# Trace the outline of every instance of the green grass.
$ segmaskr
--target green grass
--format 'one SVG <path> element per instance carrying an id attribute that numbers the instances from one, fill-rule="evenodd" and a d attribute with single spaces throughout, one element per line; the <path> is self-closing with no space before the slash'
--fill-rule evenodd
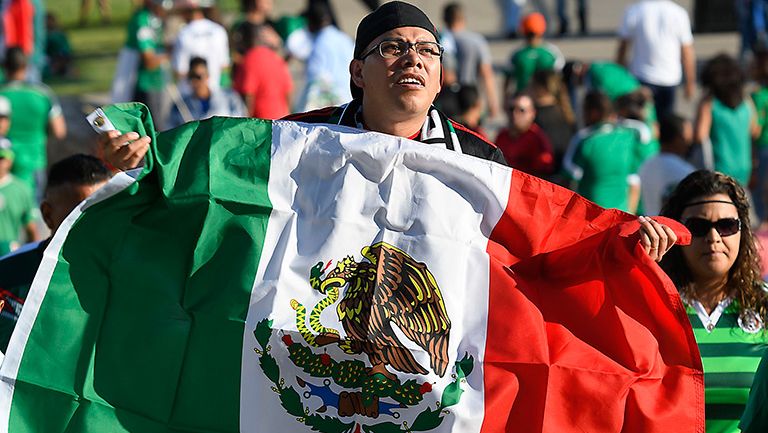
<path id="1" fill-rule="evenodd" d="M 47 82 L 59 96 L 81 95 L 86 93 L 103 92 L 109 91 L 114 73 L 118 52 L 124 43 L 127 23 L 133 9 L 131 0 L 110 0 L 112 7 L 112 21 L 108 24 L 102 24 L 95 4 L 98 0 L 93 0 L 88 25 L 84 27 L 79 25 L 80 0 L 52 0 L 46 2 L 47 10 L 55 14 L 67 34 L 74 53 L 74 71 L 71 77 L 52 79 Z M 218 1 L 221 14 L 234 14 L 237 10 L 237 0 Z"/>

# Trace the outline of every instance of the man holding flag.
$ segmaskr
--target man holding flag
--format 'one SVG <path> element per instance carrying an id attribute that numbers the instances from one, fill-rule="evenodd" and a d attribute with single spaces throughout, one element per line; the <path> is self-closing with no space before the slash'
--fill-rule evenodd
<path id="1" fill-rule="evenodd" d="M 425 58 L 435 60 L 435 39 L 417 8 L 398 2 L 383 5 L 360 24 L 380 27 L 357 30 L 362 44 L 350 69 L 359 102 L 303 117 L 326 124 L 227 118 L 191 122 L 156 136 L 146 107 L 130 104 L 107 107 L 88 117 L 98 130 L 137 131 L 105 140 L 105 153 L 116 167 L 127 168 L 146 161 L 134 179 L 122 173 L 68 216 L 48 248 L 0 368 L 0 430 L 14 432 L 305 432 L 372 433 L 542 432 L 703 433 L 703 374 L 695 340 L 675 287 L 654 262 L 678 239 L 686 243 L 690 236 L 674 221 L 657 222 L 601 208 L 569 191 L 494 162 L 494 147 L 474 141 L 429 106 L 439 88 L 439 70 L 425 66 Z"/>
<path id="2" fill-rule="evenodd" d="M 411 139 L 504 164 L 505 160 L 499 149 L 466 127 L 450 119 L 434 107 L 432 103 L 441 89 L 442 69 L 440 62 L 443 52 L 436 27 L 421 9 L 405 2 L 393 1 L 381 6 L 361 20 L 357 30 L 354 58 L 350 64 L 352 101 L 344 105 L 291 115 L 285 119 L 303 122 L 337 124 Z M 115 167 L 123 170 L 135 167 L 140 163 L 149 148 L 149 136 L 140 137 L 135 131 L 122 134 L 117 131 L 109 131 L 102 139 L 105 159 Z M 649 218 L 640 217 L 642 244 L 653 260 L 660 261 L 665 252 L 674 245 L 677 238 L 672 230 Z"/>

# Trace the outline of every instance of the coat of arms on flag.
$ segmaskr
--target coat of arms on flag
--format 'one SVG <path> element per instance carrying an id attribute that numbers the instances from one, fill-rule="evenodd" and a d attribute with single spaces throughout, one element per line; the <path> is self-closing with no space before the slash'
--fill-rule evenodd
<path id="1" fill-rule="evenodd" d="M 424 395 L 432 391 L 433 383 L 412 378 L 400 379 L 397 372 L 423 376 L 428 372 L 401 343 L 395 330 L 429 354 L 430 368 L 440 379 L 445 375 L 449 360 L 450 320 L 437 281 L 425 264 L 416 261 L 403 251 L 384 242 L 362 248 L 363 260 L 358 262 L 351 255 L 342 259 L 326 274 L 333 261 L 319 262 L 311 268 L 308 281 L 312 288 L 325 296 L 307 313 L 307 308 L 295 299 L 291 299 L 291 308 L 296 311 L 296 327 L 301 340 L 296 342 L 290 333 L 279 338 L 282 345 L 269 341 L 274 335 L 268 318 L 259 322 L 253 333 L 260 347 L 253 349 L 258 354 L 263 373 L 275 384 L 271 388 L 279 397 L 286 411 L 314 430 L 325 432 L 366 430 L 387 433 L 428 431 L 438 427 L 449 408 L 459 402 L 466 376 L 472 373 L 474 359 L 467 354 L 455 363 L 450 384 L 443 389 L 440 400 L 423 403 Z M 300 371 L 296 377 L 296 389 L 288 385 L 270 351 L 278 349 L 284 344 L 293 367 Z M 344 332 L 322 325 L 322 312 L 337 303 L 336 312 Z M 406 421 L 397 421 L 402 413 L 415 409 L 418 414 L 410 424 Z M 340 357 L 315 350 L 332 344 L 340 349 Z M 344 422 L 340 418 L 361 415 L 365 421 Z M 313 396 L 318 407 L 311 410 Z M 348 356 L 364 354 L 364 358 Z"/>

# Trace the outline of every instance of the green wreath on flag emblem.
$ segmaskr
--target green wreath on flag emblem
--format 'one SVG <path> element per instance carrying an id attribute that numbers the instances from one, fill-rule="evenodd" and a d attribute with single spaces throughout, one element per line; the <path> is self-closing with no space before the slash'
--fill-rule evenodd
<path id="1" fill-rule="evenodd" d="M 375 420 L 381 415 L 388 416 L 397 421 L 401 411 L 420 404 L 432 389 L 432 384 L 414 379 L 402 380 L 392 370 L 415 375 L 424 375 L 428 372 L 401 343 L 392 328 L 392 323 L 409 339 L 430 355 L 430 368 L 442 378 L 448 366 L 448 347 L 450 323 L 442 296 L 434 277 L 424 264 L 416 261 L 403 251 L 381 241 L 360 251 L 366 260 L 359 263 L 349 256 L 338 262 L 330 272 L 326 273 L 332 262 L 316 264 L 310 271 L 310 286 L 326 296 L 309 312 L 309 328 L 306 308 L 296 300 L 291 300 L 291 306 L 296 312 L 296 326 L 304 342 L 297 342 L 289 335 L 283 335 L 280 341 L 285 345 L 291 362 L 309 376 L 295 378 L 300 391 L 288 386 L 271 351 L 270 340 L 273 336 L 272 321 L 265 319 L 257 324 L 254 334 L 260 348 L 254 348 L 265 376 L 273 383 L 272 390 L 279 395 L 282 407 L 299 421 L 317 431 L 328 433 L 358 432 L 375 433 L 394 433 L 433 430 L 441 424 L 448 408 L 458 403 L 463 392 L 461 386 L 473 369 L 474 359 L 467 354 L 454 364 L 453 380 L 443 391 L 440 401 L 422 410 L 411 423 L 386 421 L 368 425 L 342 421 L 338 418 L 359 415 Z M 338 301 L 337 314 L 347 336 L 342 338 L 340 331 L 322 326 L 320 319 L 321 312 Z M 358 359 L 334 360 L 327 352 L 315 353 L 314 348 L 335 344 L 347 355 L 367 354 L 369 365 Z M 319 397 L 323 403 L 314 413 L 303 403 L 302 396 L 307 399 L 313 396 Z M 330 406 L 335 408 L 339 417 L 324 415 Z M 332 384 L 344 390 L 337 393 L 331 388 Z"/>

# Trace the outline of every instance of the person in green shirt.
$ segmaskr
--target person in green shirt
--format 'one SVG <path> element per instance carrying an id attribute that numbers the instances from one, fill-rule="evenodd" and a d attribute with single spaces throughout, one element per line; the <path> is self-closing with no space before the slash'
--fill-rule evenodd
<path id="1" fill-rule="evenodd" d="M 15 156 L 12 172 L 20 181 L 25 182 L 38 196 L 42 190 L 47 164 L 47 143 L 49 135 L 58 140 L 64 139 L 66 135 L 66 123 L 58 100 L 51 89 L 42 84 L 25 81 L 27 66 L 27 57 L 19 47 L 11 47 L 6 52 L 4 67 L 8 81 L 0 87 L 0 95 L 8 99 L 12 108 L 8 138 L 13 143 Z"/>
<path id="2" fill-rule="evenodd" d="M 26 185 L 11 174 L 11 169 L 14 159 L 14 154 L 9 140 L 5 138 L 0 138 L 0 256 L 4 256 L 17 248 L 22 242 L 22 231 L 27 241 L 35 241 L 38 237 L 37 229 L 35 223 L 37 214 L 32 192 Z"/>
<path id="3" fill-rule="evenodd" d="M 705 166 L 734 177 L 743 187 L 748 185 L 752 172 L 752 141 L 760 132 L 754 107 L 750 98 L 745 97 L 743 92 L 745 79 L 738 62 L 730 55 L 722 54 L 714 57 L 706 63 L 701 75 L 702 85 L 706 92 L 698 106 L 695 127 L 695 140 L 702 144 Z"/>
<path id="4" fill-rule="evenodd" d="M 617 123 L 610 101 L 606 95 L 600 92 L 591 91 L 585 96 L 583 107 L 586 126 L 574 136 L 566 152 L 563 162 L 564 176 L 573 181 L 576 192 L 603 207 L 620 209 L 632 213 L 636 211 L 640 193 L 639 177 L 637 173 L 643 154 L 643 143 L 638 129 L 627 127 Z"/>
<path id="5" fill-rule="evenodd" d="M 72 57 L 72 50 L 67 35 L 60 27 L 56 15 L 52 13 L 48 13 L 46 17 L 46 26 L 47 30 L 46 37 L 45 52 L 48 59 L 48 63 L 44 72 L 44 77 L 56 76 L 60 77 L 67 76 L 69 73 Z"/>
<path id="6" fill-rule="evenodd" d="M 628 69 L 618 63 L 606 61 L 599 61 L 585 65 L 585 83 L 589 88 L 603 92 L 613 101 L 620 97 L 633 92 L 641 88 L 640 82 L 632 75 Z"/>
<path id="7" fill-rule="evenodd" d="M 166 0 L 144 0 L 143 7 L 137 10 L 129 20 L 125 47 L 138 53 L 139 57 L 139 64 L 133 101 L 141 102 L 148 106 L 152 114 L 155 125 L 165 126 L 166 118 L 170 108 L 170 102 L 166 96 L 165 89 L 170 79 L 170 68 L 165 50 L 163 32 L 163 19 L 173 3 Z"/>
<path id="8" fill-rule="evenodd" d="M 511 58 L 511 70 L 507 77 L 504 89 L 510 89 L 511 81 L 515 82 L 517 91 L 524 90 L 528 85 L 533 75 L 536 71 L 544 69 L 561 71 L 565 63 L 563 55 L 556 46 L 544 41 L 544 34 L 546 30 L 546 21 L 543 15 L 539 13 L 532 13 L 525 16 L 521 22 L 521 30 L 525 38 L 525 45 L 514 52 Z"/>

